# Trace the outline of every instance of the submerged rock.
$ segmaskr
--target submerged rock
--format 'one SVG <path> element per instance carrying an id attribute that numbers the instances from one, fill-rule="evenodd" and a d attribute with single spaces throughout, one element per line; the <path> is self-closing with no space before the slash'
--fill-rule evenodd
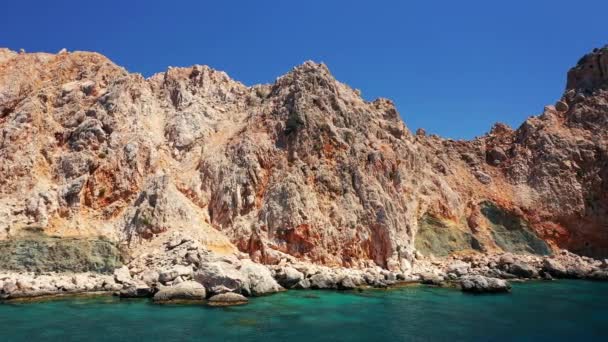
<path id="1" fill-rule="evenodd" d="M 248 303 L 248 299 L 242 295 L 235 293 L 229 292 L 215 295 L 209 298 L 208 303 L 211 306 L 224 306 L 243 305 Z"/>

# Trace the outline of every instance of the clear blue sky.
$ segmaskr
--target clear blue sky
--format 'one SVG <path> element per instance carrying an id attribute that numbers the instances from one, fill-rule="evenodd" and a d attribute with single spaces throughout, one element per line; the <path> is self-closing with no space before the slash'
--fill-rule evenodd
<path id="1" fill-rule="evenodd" d="M 413 130 L 422 126 L 429 132 L 455 138 L 469 138 L 485 133 L 496 120 L 517 127 L 527 116 L 540 113 L 543 107 L 559 98 L 564 88 L 566 72 L 584 53 L 608 43 L 608 1 L 513 1 L 356 1 L 307 0 L 303 1 L 112 1 L 20 1 L 4 1 L 0 16 L 0 46 L 30 51 L 91 50 L 101 52 L 130 71 L 150 75 L 172 66 L 203 64 L 225 71 L 232 77 L 246 84 L 267 83 L 308 59 L 325 62 L 339 80 L 361 90 L 366 99 L 385 97 L 394 100 L 405 122 Z"/>

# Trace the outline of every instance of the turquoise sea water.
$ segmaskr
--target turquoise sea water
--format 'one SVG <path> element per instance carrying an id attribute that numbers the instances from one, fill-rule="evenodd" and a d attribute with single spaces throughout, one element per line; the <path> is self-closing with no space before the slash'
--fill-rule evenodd
<path id="1" fill-rule="evenodd" d="M 146 300 L 122 300 L 112 297 L 58 299 L 32 303 L 0 303 L 0 341 L 283 341 L 421 341 L 470 340 L 491 341 L 514 340 L 606 340 L 608 324 L 608 283 L 577 281 L 515 283 L 512 295 L 468 295 L 455 290 L 414 286 L 395 289 L 345 293 L 329 291 L 291 291 L 266 297 L 254 298 L 248 306 L 221 308 L 212 308 L 200 305 L 155 305 Z"/>

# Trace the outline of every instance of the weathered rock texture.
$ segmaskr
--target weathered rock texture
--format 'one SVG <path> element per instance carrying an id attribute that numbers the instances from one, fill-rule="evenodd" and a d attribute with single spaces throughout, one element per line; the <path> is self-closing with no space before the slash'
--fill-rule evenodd
<path id="1" fill-rule="evenodd" d="M 116 246 L 110 241 L 95 239 L 60 238 L 30 237 L 29 238 L 0 241 L 0 264 L 5 270 L 35 272 L 59 272 L 63 271 L 78 272 L 112 273 L 115 269 L 121 265 L 120 253 Z"/>
<path id="2" fill-rule="evenodd" d="M 358 92 L 335 80 L 325 65 L 307 61 L 271 84 L 248 87 L 209 67 L 172 68 L 147 79 L 130 73 L 95 52 L 19 53 L 0 48 L 0 239 L 19 245 L 33 229 L 42 235 L 85 239 L 101 237 L 114 243 L 139 281 L 152 283 L 173 265 L 194 266 L 193 277 L 209 272 L 220 277 L 207 291 L 277 291 L 281 287 L 247 261 L 229 261 L 249 258 L 264 265 L 298 261 L 351 268 L 379 267 L 409 273 L 416 254 L 443 256 L 460 251 L 549 254 L 558 247 L 591 256 L 608 256 L 608 49 L 603 48 L 586 56 L 569 72 L 567 89 L 560 101 L 515 130 L 499 123 L 486 135 L 467 142 L 426 135 L 422 129 L 413 135 L 404 125 L 391 100 L 364 101 Z M 292 270 L 278 277 L 288 287 L 306 281 L 322 288 L 327 279 L 305 278 Z M 223 282 L 220 275 L 238 270 L 241 283 Z M 168 272 L 169 283 L 187 280 L 192 276 Z M 343 287 L 351 287 L 351 279 L 346 279 Z M 236 259 L 220 260 L 221 255 Z"/>

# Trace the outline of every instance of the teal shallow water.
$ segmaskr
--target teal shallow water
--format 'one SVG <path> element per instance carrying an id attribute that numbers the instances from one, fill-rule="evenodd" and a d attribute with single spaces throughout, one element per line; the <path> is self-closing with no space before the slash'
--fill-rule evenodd
<path id="1" fill-rule="evenodd" d="M 471 340 L 490 341 L 516 340 L 605 340 L 608 323 L 608 283 L 577 281 L 560 281 L 516 284 L 511 295 L 468 295 L 455 290 L 429 288 L 416 286 L 383 291 L 372 291 L 345 293 L 326 291 L 291 291 L 271 296 L 256 298 L 247 306 L 224 308 L 211 308 L 203 306 L 155 305 L 145 300 L 122 300 L 113 297 L 73 298 L 30 303 L 0 303 L 0 340 L 5 341 L 261 341 L 417 341 Z"/>

